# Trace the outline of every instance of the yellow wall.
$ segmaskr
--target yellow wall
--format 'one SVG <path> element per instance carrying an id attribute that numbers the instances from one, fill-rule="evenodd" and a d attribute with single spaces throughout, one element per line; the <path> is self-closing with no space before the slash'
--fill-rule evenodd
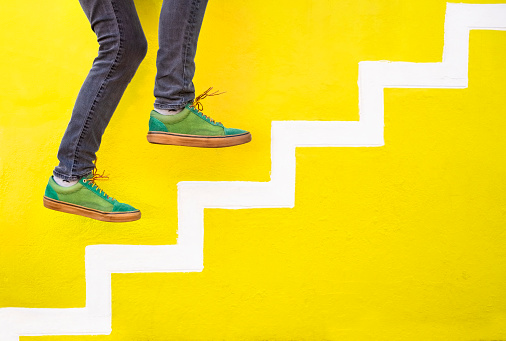
<path id="1" fill-rule="evenodd" d="M 105 340 L 479 340 L 506 339 L 506 161 L 506 100 L 506 31 L 472 31 L 470 37 L 469 89 L 389 89 L 385 91 L 385 147 L 373 148 L 297 148 L 296 200 L 294 209 L 205 210 L 204 272 L 198 273 L 112 274 L 112 334 L 108 336 L 60 336 L 20 337 L 24 340 L 64 341 Z M 85 307 L 84 250 L 89 244 L 175 245 L 177 233 L 177 183 L 181 181 L 269 181 L 270 164 L 270 128 L 273 120 L 358 120 L 358 62 L 384 60 L 426 63 L 441 61 L 446 3 L 441 0 L 390 1 L 384 0 L 210 1 L 203 25 L 197 59 L 196 91 L 212 86 L 228 94 L 205 100 L 206 113 L 229 126 L 249 129 L 254 141 L 244 146 L 214 150 L 152 145 L 146 141 L 148 115 L 152 105 L 157 41 L 157 18 L 162 0 L 137 1 L 137 9 L 151 48 L 108 127 L 98 156 L 100 168 L 112 177 L 101 186 L 110 194 L 143 210 L 141 221 L 125 224 L 109 224 L 47 210 L 41 205 L 45 184 L 55 164 L 58 145 L 69 118 L 75 97 L 95 55 L 97 44 L 77 1 L 41 1 L 5 2 L 1 4 L 0 105 L 0 307 L 57 308 Z M 501 1 L 471 1 L 475 3 L 497 3 Z"/>

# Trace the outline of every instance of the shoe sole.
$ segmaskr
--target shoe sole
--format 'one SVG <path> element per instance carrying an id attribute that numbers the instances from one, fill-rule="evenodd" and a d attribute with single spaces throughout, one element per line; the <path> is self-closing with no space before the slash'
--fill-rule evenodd
<path id="1" fill-rule="evenodd" d="M 196 147 L 211 148 L 230 147 L 250 142 L 252 138 L 249 132 L 244 134 L 223 136 L 210 136 L 190 135 L 161 132 L 148 132 L 147 139 L 150 143 L 157 144 L 172 145 Z"/>
<path id="2" fill-rule="evenodd" d="M 109 222 L 128 222 L 137 220 L 141 218 L 141 211 L 127 212 L 105 212 L 73 204 L 52 199 L 44 196 L 43 201 L 44 205 L 46 208 L 58 211 L 82 216 L 102 221 Z"/>

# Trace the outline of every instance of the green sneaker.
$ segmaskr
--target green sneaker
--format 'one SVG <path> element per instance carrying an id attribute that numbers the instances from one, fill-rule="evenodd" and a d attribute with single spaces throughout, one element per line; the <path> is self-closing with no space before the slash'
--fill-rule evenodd
<path id="1" fill-rule="evenodd" d="M 80 179 L 78 183 L 72 186 L 68 187 L 59 186 L 51 176 L 47 185 L 43 201 L 45 207 L 54 210 L 83 216 L 103 221 L 112 222 L 125 222 L 134 221 L 140 219 L 141 215 L 140 211 L 131 206 L 117 201 L 109 196 L 95 184 L 95 180 L 107 177 L 99 175 L 94 172 L 90 177 Z"/>
<path id="2" fill-rule="evenodd" d="M 251 141 L 251 134 L 247 131 L 239 129 L 229 128 L 225 128 L 222 123 L 216 122 L 211 118 L 202 113 L 203 108 L 200 101 L 208 96 L 218 95 L 218 92 L 209 93 L 212 88 L 210 88 L 200 95 L 190 104 L 186 105 L 184 109 L 179 113 L 175 115 L 162 115 L 154 110 L 150 112 L 149 130 L 147 138 L 150 143 L 172 145 L 199 147 L 224 147 L 233 146 L 246 143 Z"/>

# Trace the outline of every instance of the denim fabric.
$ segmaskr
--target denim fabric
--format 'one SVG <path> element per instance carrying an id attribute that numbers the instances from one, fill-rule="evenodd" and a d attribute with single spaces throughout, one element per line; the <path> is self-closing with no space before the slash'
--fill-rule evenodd
<path id="1" fill-rule="evenodd" d="M 208 0 L 164 0 L 162 7 L 159 25 L 159 48 L 157 56 L 157 72 L 154 91 L 155 99 L 154 107 L 158 109 L 180 109 L 195 98 L 195 89 L 192 81 L 195 71 L 195 65 L 194 60 L 197 48 L 197 42 Z"/>
<path id="2" fill-rule="evenodd" d="M 91 173 L 94 167 L 94 161 L 104 132 L 127 86 L 130 82 L 147 51 L 147 43 L 135 7 L 133 0 L 80 0 L 81 5 L 97 37 L 99 50 L 91 69 L 78 95 L 71 118 L 60 145 L 58 153 L 59 164 L 53 171 L 54 175 L 65 180 L 76 180 Z M 192 80 L 195 72 L 194 60 L 196 52 L 197 41 L 208 0 L 163 0 L 159 28 L 159 49 L 157 57 L 157 74 L 155 84 L 155 107 L 162 109 L 178 109 L 194 99 L 195 93 Z"/>

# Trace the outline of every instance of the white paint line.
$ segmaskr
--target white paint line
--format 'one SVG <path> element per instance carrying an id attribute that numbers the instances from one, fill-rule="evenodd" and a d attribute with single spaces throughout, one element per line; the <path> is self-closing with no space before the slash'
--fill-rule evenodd
<path id="1" fill-rule="evenodd" d="M 248 209 L 255 208 L 295 207 L 295 148 L 300 146 L 321 147 L 372 147 L 384 145 L 384 88 L 466 88 L 468 83 L 469 30 L 473 29 L 506 30 L 506 4 L 448 4 L 445 22 L 445 44 L 442 63 L 370 62 L 360 62 L 359 67 L 359 99 L 360 121 L 272 121 L 271 157 L 272 161 L 271 182 L 179 182 L 178 187 L 178 245 L 150 246 L 120 245 L 95 245 L 86 247 L 86 308 L 55 309 L 25 308 L 0 308 L 0 341 L 18 341 L 20 336 L 39 335 L 106 335 L 111 333 L 111 273 L 160 272 L 199 272 L 203 270 L 204 208 Z"/>

